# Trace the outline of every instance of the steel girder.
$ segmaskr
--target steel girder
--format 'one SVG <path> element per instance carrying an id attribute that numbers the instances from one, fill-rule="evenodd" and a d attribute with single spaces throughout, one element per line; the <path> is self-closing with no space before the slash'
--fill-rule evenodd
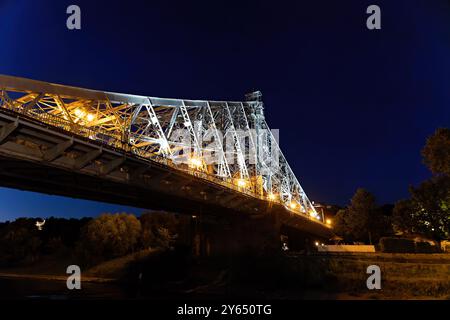
<path id="1" fill-rule="evenodd" d="M 255 197 L 283 204 L 294 213 L 307 215 L 322 222 L 323 217 L 318 215 L 284 156 L 273 133 L 264 118 L 263 103 L 257 99 L 250 101 L 216 101 L 169 99 L 105 92 L 58 85 L 16 77 L 0 76 L 0 107 L 8 109 L 32 118 L 43 123 L 139 156 L 163 163 L 174 168 L 217 182 Z"/>

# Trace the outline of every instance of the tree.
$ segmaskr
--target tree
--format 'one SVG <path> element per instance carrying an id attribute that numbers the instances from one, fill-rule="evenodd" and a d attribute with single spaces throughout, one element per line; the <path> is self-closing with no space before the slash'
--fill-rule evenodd
<path id="1" fill-rule="evenodd" d="M 339 210 L 334 219 L 334 230 L 336 234 L 342 237 L 347 241 L 367 241 L 371 243 L 377 241 L 381 236 L 390 235 L 393 233 L 391 223 L 392 205 L 385 205 L 378 207 L 376 204 L 375 197 L 369 192 L 361 188 L 356 191 L 349 206 L 345 209 Z"/>
<path id="2" fill-rule="evenodd" d="M 371 242 L 371 230 L 372 232 L 371 223 L 375 222 L 376 208 L 375 197 L 371 193 L 364 189 L 359 188 L 356 192 L 351 200 L 351 203 L 347 210 L 346 223 L 348 227 L 350 234 L 354 240 L 358 240 L 363 241 L 367 239 Z"/>
<path id="3" fill-rule="evenodd" d="M 449 237 L 450 233 L 450 177 L 444 176 L 437 176 L 423 182 L 418 188 L 410 187 L 411 200 L 402 200 L 397 203 L 394 210 L 394 219 L 393 223 L 396 230 L 406 233 L 420 233 L 437 240 L 445 239 Z"/>
<path id="4" fill-rule="evenodd" d="M 395 205 L 393 212 L 393 217 L 392 222 L 393 228 L 395 232 L 406 233 L 413 233 L 415 224 L 413 218 L 413 214 L 414 207 L 412 201 L 408 199 L 399 200 Z"/>
<path id="5" fill-rule="evenodd" d="M 47 246 L 47 242 L 53 242 L 58 238 L 66 248 L 73 248 L 80 237 L 80 232 L 82 229 L 92 218 L 70 219 L 50 217 L 46 219 L 46 221 L 43 230 L 39 232 L 40 236 L 44 243 L 44 246 Z M 47 253 L 51 253 L 50 251 Z"/>
<path id="6" fill-rule="evenodd" d="M 411 201 L 413 206 L 412 217 L 416 230 L 437 240 L 447 239 L 450 235 L 450 176 L 438 176 L 424 182 L 417 188 L 410 187 Z"/>
<path id="7" fill-rule="evenodd" d="M 434 174 L 442 174 L 450 176 L 450 129 L 446 128 L 439 128 L 433 135 L 428 138 L 425 147 L 422 149 L 423 161 Z"/>
<path id="8" fill-rule="evenodd" d="M 40 249 L 42 242 L 39 237 L 38 232 L 34 224 L 34 219 L 20 218 L 15 221 L 6 225 L 5 227 L 1 229 L 0 240 L 0 264 L 8 266 L 16 265 L 19 263 L 24 263 L 33 262 L 38 258 Z"/>
<path id="9" fill-rule="evenodd" d="M 407 232 L 415 232 L 423 234 L 437 240 L 448 238 L 450 235 L 450 129 L 446 128 L 439 128 L 433 135 L 428 138 L 425 146 L 422 150 L 423 160 L 435 176 L 421 183 L 418 188 L 410 187 L 409 190 L 411 195 L 411 199 L 398 202 L 394 211 L 394 223 L 396 227 Z"/>
<path id="10" fill-rule="evenodd" d="M 340 209 L 336 214 L 334 218 L 333 225 L 333 229 L 336 234 L 347 240 L 349 239 L 351 233 L 349 227 L 348 227 L 346 219 L 348 215 L 348 210 L 346 209 Z"/>
<path id="11" fill-rule="evenodd" d="M 88 254 L 88 258 L 95 260 L 107 259 L 125 255 L 135 250 L 139 240 L 141 231 L 141 226 L 140 222 L 134 215 L 123 213 L 103 214 L 97 218 L 90 221 L 82 230 L 81 241 L 83 248 Z"/>

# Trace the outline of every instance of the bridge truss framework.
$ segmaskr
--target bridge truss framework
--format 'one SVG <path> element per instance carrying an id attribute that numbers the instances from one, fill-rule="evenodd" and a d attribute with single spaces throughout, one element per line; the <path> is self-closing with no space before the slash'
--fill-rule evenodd
<path id="1" fill-rule="evenodd" d="M 241 102 L 170 99 L 97 91 L 8 76 L 0 75 L 0 107 L 34 119 L 48 126 L 91 140 L 127 153 L 131 153 L 136 155 L 220 184 L 253 197 L 282 204 L 293 213 L 307 216 L 311 219 L 323 223 L 324 217 L 317 213 L 290 167 L 264 117 L 263 104 L 258 93 Z M 175 134 L 181 130 L 189 134 L 189 146 Z M 0 143 L 10 130 L 14 130 L 14 124 L 11 128 L 5 127 L 0 130 Z M 217 161 L 211 164 L 205 161 L 205 153 L 213 153 Z M 209 150 L 211 145 L 210 140 L 214 140 L 214 150 Z M 188 148 L 191 153 L 179 152 Z M 225 145 L 231 139 L 231 147 Z M 205 139 L 208 134 L 213 139 Z"/>

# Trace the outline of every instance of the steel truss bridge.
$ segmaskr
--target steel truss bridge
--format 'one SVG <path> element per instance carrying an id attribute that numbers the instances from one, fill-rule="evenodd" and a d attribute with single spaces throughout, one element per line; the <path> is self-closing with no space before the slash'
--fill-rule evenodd
<path id="1" fill-rule="evenodd" d="M 249 94 L 243 102 L 171 99 L 98 91 L 54 84 L 22 78 L 0 75 L 0 185 L 36 191 L 145 207 L 153 207 L 197 213 L 201 211 L 246 213 L 252 215 L 277 212 L 295 225 L 317 234 L 329 234 L 329 228 L 308 198 L 284 156 L 264 117 L 260 93 Z M 213 153 L 216 160 L 211 164 L 205 160 L 207 152 Z M 178 139 L 180 130 L 188 134 L 189 141 Z M 213 137 L 214 147 L 211 152 L 211 139 L 205 139 L 206 134 Z"/>

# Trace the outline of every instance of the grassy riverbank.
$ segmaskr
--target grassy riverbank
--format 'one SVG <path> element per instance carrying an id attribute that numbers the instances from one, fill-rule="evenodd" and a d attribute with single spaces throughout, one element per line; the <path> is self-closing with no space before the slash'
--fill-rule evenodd
<path id="1" fill-rule="evenodd" d="M 346 300 L 375 299 L 450 299 L 450 254 L 380 254 L 298 255 L 294 253 L 277 257 L 265 258 L 243 257 L 231 260 L 195 259 L 182 260 L 175 252 L 163 252 L 152 250 L 143 250 L 136 253 L 101 263 L 82 272 L 82 282 L 90 286 L 106 284 L 114 285 L 115 297 L 144 298 L 181 296 L 217 298 L 223 297 L 277 299 L 342 299 Z M 51 260 L 44 260 L 42 264 L 20 269 L 0 270 L 0 277 L 11 282 L 17 281 L 21 283 L 37 281 L 44 287 L 46 281 L 50 283 L 66 281 L 64 261 L 52 264 L 50 269 L 45 269 Z M 369 290 L 366 285 L 368 265 L 378 265 L 381 270 L 381 290 Z M 64 294 L 65 285 L 54 286 L 60 294 Z M 108 289 L 102 287 L 100 295 L 108 296 Z M 82 292 L 77 297 L 83 297 Z"/>

